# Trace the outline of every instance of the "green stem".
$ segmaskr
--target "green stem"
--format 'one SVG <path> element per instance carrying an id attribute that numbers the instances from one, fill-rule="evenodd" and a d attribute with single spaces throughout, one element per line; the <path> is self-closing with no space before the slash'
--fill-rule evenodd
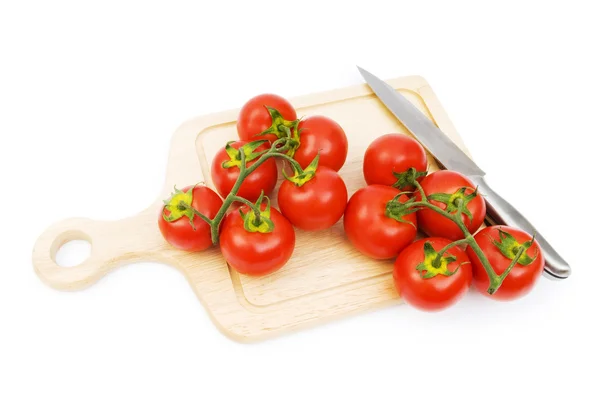
<path id="1" fill-rule="evenodd" d="M 272 157 L 280 157 L 285 159 L 291 162 L 297 162 L 289 156 L 279 152 L 287 147 L 288 140 L 285 137 L 274 142 L 269 150 L 263 155 L 249 168 L 245 169 L 245 173 L 243 173 L 240 167 L 240 175 L 238 178 L 238 182 L 241 178 L 242 182 L 246 177 L 257 169 L 261 165 L 267 160 Z M 276 145 L 284 141 L 285 141 L 285 145 L 281 148 L 277 148 Z M 237 194 L 237 190 L 235 193 Z"/>
<path id="2" fill-rule="evenodd" d="M 255 204 L 248 200 L 242 197 L 235 195 L 234 198 L 234 202 L 240 202 L 247 205 L 248 206 L 253 209 L 256 207 Z"/>
<path id="3" fill-rule="evenodd" d="M 421 196 L 421 201 L 425 202 L 428 200 L 423 189 L 421 185 L 418 181 L 416 181 L 415 179 L 414 184 L 418 190 Z M 437 209 L 437 206 L 436 207 Z"/>
<path id="4" fill-rule="evenodd" d="M 286 150 L 289 145 L 290 138 L 283 137 L 273 142 L 270 149 L 265 152 L 252 166 L 246 168 L 246 161 L 244 152 L 240 149 L 240 170 L 239 175 L 235 183 L 230 192 L 225 199 L 219 211 L 212 221 L 208 221 L 211 226 L 211 238 L 214 245 L 218 244 L 219 236 L 219 227 L 227 211 L 233 202 L 238 201 L 250 206 L 256 213 L 256 222 L 260 223 L 260 209 L 256 207 L 253 203 L 237 195 L 238 192 L 244 180 L 259 167 L 270 158 L 275 157 L 283 158 L 292 163 L 296 160 L 278 151 Z M 278 148 L 276 147 L 283 143 L 282 147 Z"/>
<path id="5" fill-rule="evenodd" d="M 434 211 L 443 216 L 452 220 L 454 220 L 453 215 L 448 213 L 441 209 L 437 206 L 425 201 L 418 201 L 406 204 L 407 207 L 411 207 L 422 206 Z"/>
<path id="6" fill-rule="evenodd" d="M 466 238 L 464 239 L 458 240 L 450 243 L 441 249 L 438 253 L 436 257 L 433 262 L 433 266 L 436 268 L 439 268 L 441 260 L 443 256 L 447 251 L 456 246 L 463 244 L 468 244 L 469 240 Z"/>
<path id="7" fill-rule="evenodd" d="M 515 257 L 509 266 L 500 276 L 501 279 L 503 279 L 507 276 L 518 261 L 523 253 L 525 252 L 525 247 L 521 246 L 517 252 L 517 253 Z"/>
<path id="8" fill-rule="evenodd" d="M 261 223 L 261 214 L 259 206 L 256 205 L 250 201 L 242 197 L 235 195 L 234 197 L 234 201 L 240 202 L 245 204 L 254 212 L 255 216 L 255 218 L 253 222 L 255 226 L 259 226 Z"/>
<path id="9" fill-rule="evenodd" d="M 294 159 L 283 153 L 278 153 L 276 152 L 272 154 L 272 156 L 277 157 L 283 158 L 289 162 L 296 170 L 302 170 L 302 166 Z"/>
<path id="10" fill-rule="evenodd" d="M 211 223 L 211 238 L 214 245 L 218 243 L 219 230 L 220 224 L 230 206 L 233 202 L 246 176 L 246 162 L 245 155 L 244 151 L 240 149 L 239 154 L 240 152 L 240 173 L 232 189 L 226 198 L 218 212 L 215 216 Z M 265 153 L 255 164 L 260 162 L 266 155 Z"/>
<path id="11" fill-rule="evenodd" d="M 186 209 L 186 210 L 190 210 L 191 209 L 194 213 L 195 216 L 197 216 L 210 225 L 212 224 L 212 221 L 206 216 L 191 206 L 182 201 L 181 200 L 178 206 L 180 206 Z"/>
<path id="12" fill-rule="evenodd" d="M 475 240 L 472 235 L 469 234 L 469 245 L 475 253 L 479 259 L 483 266 L 487 274 L 490 281 L 490 287 L 498 281 L 499 277 L 495 272 L 492 267 L 487 258 L 480 247 Z"/>
<path id="13" fill-rule="evenodd" d="M 270 149 L 276 148 L 276 152 L 284 153 L 285 152 L 289 149 L 290 145 L 290 139 L 283 137 L 285 138 L 280 138 L 273 142 Z M 282 147 L 278 148 L 276 147 L 281 144 L 285 144 Z"/>
<path id="14" fill-rule="evenodd" d="M 452 218 L 455 222 L 461 231 L 465 236 L 470 235 L 470 232 L 462 220 L 462 214 L 460 213 L 455 213 Z"/>
<path id="15" fill-rule="evenodd" d="M 481 262 L 487 274 L 490 281 L 490 289 L 495 286 L 494 293 L 502 282 L 505 277 L 501 277 L 496 274 L 484 253 L 462 220 L 462 213 L 458 212 L 451 214 L 444 211 L 437 206 L 425 201 L 418 201 L 406 204 L 407 207 L 423 206 L 424 207 L 430 209 L 443 216 L 453 221 L 459 228 L 465 237 L 464 239 L 473 250 Z M 419 184 L 416 188 L 420 188 Z M 422 192 L 422 197 L 425 197 Z"/>
<path id="16" fill-rule="evenodd" d="M 520 247 L 515 257 L 511 262 L 509 266 L 505 270 L 505 271 L 492 282 L 488 288 L 487 292 L 491 295 L 495 293 L 501 285 L 504 280 L 516 264 L 525 250 L 525 247 Z"/>

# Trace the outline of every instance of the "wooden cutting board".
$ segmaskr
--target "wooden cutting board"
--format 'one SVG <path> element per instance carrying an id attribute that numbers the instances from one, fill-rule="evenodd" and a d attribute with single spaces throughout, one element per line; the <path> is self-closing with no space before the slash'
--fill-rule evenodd
<path id="1" fill-rule="evenodd" d="M 59 290 L 72 290 L 86 288 L 115 268 L 133 262 L 148 261 L 165 263 L 176 267 L 184 274 L 216 326 L 230 338 L 240 341 L 264 339 L 281 332 L 290 331 L 343 316 L 401 303 L 393 285 L 392 275 L 393 261 L 372 260 L 358 253 L 345 238 L 342 220 L 330 229 L 322 232 L 297 231 L 297 244 L 291 260 L 276 273 L 262 277 L 250 277 L 239 274 L 229 267 L 216 247 L 200 253 L 188 253 L 172 249 L 163 239 L 156 224 L 163 200 L 169 196 L 174 185 L 181 188 L 202 181 L 214 188 L 210 176 L 210 164 L 217 150 L 229 140 L 237 140 L 236 123 L 238 108 L 228 111 L 192 119 L 178 128 L 173 135 L 164 188 L 156 203 L 135 216 L 117 221 L 99 221 L 82 218 L 67 219 L 51 226 L 38 238 L 33 251 L 33 265 L 40 278 L 49 285 Z M 340 172 L 347 185 L 349 194 L 366 185 L 362 173 L 362 160 L 365 149 L 376 137 L 389 133 L 410 134 L 379 101 L 365 84 L 290 99 L 300 117 L 320 114 L 333 118 L 342 126 L 348 136 L 349 148 L 347 160 Z M 410 76 L 387 81 L 425 113 L 468 154 L 464 145 L 428 83 L 422 77 Z M 84 239 L 91 243 L 91 256 L 76 267 L 59 267 L 54 258 L 59 248 L 68 241 Z M 438 169 L 432 157 L 428 155 L 431 171 Z M 277 206 L 275 194 L 272 202 Z"/>

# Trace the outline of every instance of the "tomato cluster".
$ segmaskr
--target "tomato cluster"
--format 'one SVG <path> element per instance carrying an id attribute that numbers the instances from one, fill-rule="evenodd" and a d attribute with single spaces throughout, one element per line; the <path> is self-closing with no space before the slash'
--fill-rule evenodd
<path id="1" fill-rule="evenodd" d="M 507 226 L 484 226 L 486 203 L 473 184 L 466 176 L 454 171 L 442 169 L 428 174 L 426 152 L 418 141 L 406 135 L 388 134 L 375 139 L 369 146 L 364 154 L 363 175 L 368 186 L 360 189 L 350 198 L 344 217 L 344 226 L 350 242 L 362 253 L 375 259 L 395 259 L 393 274 L 395 288 L 404 301 L 422 310 L 435 311 L 447 308 L 460 300 L 472 285 L 481 293 L 498 300 L 510 300 L 518 298 L 529 292 L 543 271 L 544 261 L 541 251 L 534 237 L 523 231 Z M 490 271 L 486 270 L 486 262 Z"/>
<path id="2" fill-rule="evenodd" d="M 242 274 L 257 276 L 269 274 L 283 267 L 292 256 L 295 244 L 295 229 L 314 231 L 330 228 L 342 218 L 348 199 L 346 184 L 338 173 L 346 161 L 348 146 L 346 134 L 340 125 L 331 118 L 321 115 L 312 115 L 300 120 L 292 103 L 277 95 L 263 94 L 252 98 L 243 105 L 237 119 L 238 140 L 229 142 L 217 152 L 211 164 L 211 176 L 216 192 L 206 186 L 188 187 L 182 191 L 177 191 L 166 201 L 159 218 L 160 229 L 165 239 L 176 248 L 189 251 L 203 250 L 218 242 L 222 254 L 230 266 Z M 278 180 L 278 158 L 283 161 L 282 171 L 285 177 L 276 193 L 279 208 L 272 207 L 268 196 L 273 194 Z M 242 205 L 235 209 L 234 202 Z"/>
<path id="3" fill-rule="evenodd" d="M 232 268 L 243 274 L 257 276 L 269 274 L 282 268 L 293 255 L 296 239 L 296 230 L 315 231 L 327 229 L 342 220 L 348 242 L 364 256 L 379 260 L 393 260 L 393 280 L 397 293 L 408 303 L 422 310 L 435 311 L 447 308 L 460 300 L 472 285 L 479 292 L 498 300 L 512 300 L 527 294 L 542 273 L 545 260 L 533 235 L 509 226 L 483 226 L 487 204 L 467 176 L 451 170 L 428 171 L 427 153 L 419 142 L 406 134 L 390 133 L 375 139 L 364 152 L 362 169 L 365 185 L 349 197 L 346 184 L 338 172 L 345 164 L 348 152 L 348 140 L 342 127 L 328 116 L 314 115 L 299 119 L 295 108 L 285 98 L 272 94 L 261 94 L 247 101 L 240 110 L 236 124 L 239 140 L 227 142 L 216 154 L 211 164 L 211 175 L 215 190 L 203 185 L 176 190 L 162 208 L 158 222 L 163 237 L 175 248 L 187 251 L 202 251 L 218 243 L 222 254 Z M 275 193 L 280 169 L 285 178 Z M 278 208 L 271 205 L 270 197 L 277 196 Z"/>

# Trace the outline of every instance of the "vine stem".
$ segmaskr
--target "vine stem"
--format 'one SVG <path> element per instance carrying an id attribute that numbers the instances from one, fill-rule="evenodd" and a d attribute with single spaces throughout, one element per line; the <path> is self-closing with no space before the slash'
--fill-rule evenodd
<path id="1" fill-rule="evenodd" d="M 441 249 L 438 253 L 436 257 L 433 262 L 433 266 L 436 268 L 439 268 L 441 260 L 443 256 L 447 251 L 456 246 L 463 244 L 468 244 L 469 240 L 465 238 L 465 239 L 458 240 L 450 243 Z"/>
<path id="2" fill-rule="evenodd" d="M 524 253 L 525 249 L 524 247 L 520 247 L 515 256 L 515 257 L 507 269 L 505 270 L 501 276 L 505 276 L 508 275 L 508 274 L 516 264 L 520 258 L 523 253 Z"/>
<path id="3" fill-rule="evenodd" d="M 211 220 L 197 211 L 194 212 L 210 225 L 211 229 L 211 239 L 214 246 L 219 242 L 219 227 L 227 211 L 233 202 L 237 201 L 248 205 L 256 214 L 256 220 L 260 220 L 260 209 L 255 204 L 244 198 L 237 195 L 238 192 L 243 182 L 246 178 L 266 161 L 270 158 L 275 157 L 283 158 L 292 163 L 298 163 L 293 159 L 285 154 L 278 152 L 288 148 L 290 138 L 284 137 L 273 142 L 270 149 L 265 152 L 252 166 L 247 167 L 246 162 L 246 157 L 244 152 L 241 148 L 239 149 L 240 157 L 239 175 L 235 183 L 230 192 L 225 199 L 221 207 L 213 219 Z M 284 145 L 278 148 L 282 143 Z"/>
<path id="4" fill-rule="evenodd" d="M 278 157 L 283 158 L 289 161 L 296 170 L 302 170 L 302 166 L 294 159 L 285 154 L 276 152 L 271 155 L 274 157 Z"/>
<path id="5" fill-rule="evenodd" d="M 212 221 L 207 217 L 203 214 L 201 213 L 193 207 L 189 205 L 182 201 L 180 201 L 179 205 L 188 210 L 191 209 L 193 212 L 195 216 L 197 216 L 207 223 L 210 224 L 211 224 Z"/>
<path id="6" fill-rule="evenodd" d="M 255 205 L 255 204 L 248 200 L 242 197 L 236 195 L 233 201 L 235 202 L 239 202 L 247 205 L 251 208 L 257 207 Z"/>
<path id="7" fill-rule="evenodd" d="M 418 181 L 415 180 L 411 182 L 416 186 L 416 187 L 419 192 L 421 197 L 421 201 L 427 202 L 427 197 L 421 185 Z M 437 206 L 436 207 L 437 209 Z"/>
<path id="8" fill-rule="evenodd" d="M 510 264 L 502 274 L 498 277 L 498 281 L 496 284 L 492 283 L 488 289 L 488 293 L 491 294 L 495 293 L 495 292 L 500 286 L 503 280 L 505 279 L 516 264 L 520 258 L 523 253 L 525 252 L 525 248 L 524 247 L 520 247 L 516 254 L 514 259 L 512 260 Z"/>
<path id="9" fill-rule="evenodd" d="M 490 283 L 488 290 L 489 295 L 495 293 L 514 266 L 520 257 L 523 251 L 521 247 L 515 259 L 501 275 L 496 274 L 492 266 L 473 236 L 468 229 L 462 219 L 462 212 L 458 210 L 455 214 L 448 213 L 437 206 L 429 203 L 425 194 L 419 182 L 414 181 L 414 184 L 417 188 L 420 194 L 422 200 L 404 204 L 407 207 L 414 207 L 421 206 L 429 209 L 453 221 L 458 226 L 465 238 L 452 243 L 443 248 L 441 253 L 449 249 L 448 246 L 452 247 L 461 243 L 467 243 L 473 250 L 482 264 L 488 276 Z M 441 255 L 440 252 L 434 261 L 441 261 Z M 462 203 L 459 203 L 457 207 L 460 209 L 462 208 Z"/>

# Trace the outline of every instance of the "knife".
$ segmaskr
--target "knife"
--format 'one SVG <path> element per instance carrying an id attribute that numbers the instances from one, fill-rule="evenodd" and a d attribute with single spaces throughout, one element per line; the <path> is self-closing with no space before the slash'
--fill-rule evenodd
<path id="1" fill-rule="evenodd" d="M 357 66 L 364 79 L 375 94 L 392 113 L 438 161 L 446 169 L 457 171 L 468 177 L 478 188 L 479 192 L 483 194 L 486 202 L 487 214 L 496 224 L 513 226 L 529 233 L 536 231 L 536 238 L 545 259 L 544 273 L 548 278 L 558 280 L 567 278 L 571 273 L 571 268 L 542 235 L 521 213 L 492 189 L 484 179 L 485 174 L 472 159 L 468 156 L 426 116 L 407 99 L 388 84 L 362 68 Z"/>

